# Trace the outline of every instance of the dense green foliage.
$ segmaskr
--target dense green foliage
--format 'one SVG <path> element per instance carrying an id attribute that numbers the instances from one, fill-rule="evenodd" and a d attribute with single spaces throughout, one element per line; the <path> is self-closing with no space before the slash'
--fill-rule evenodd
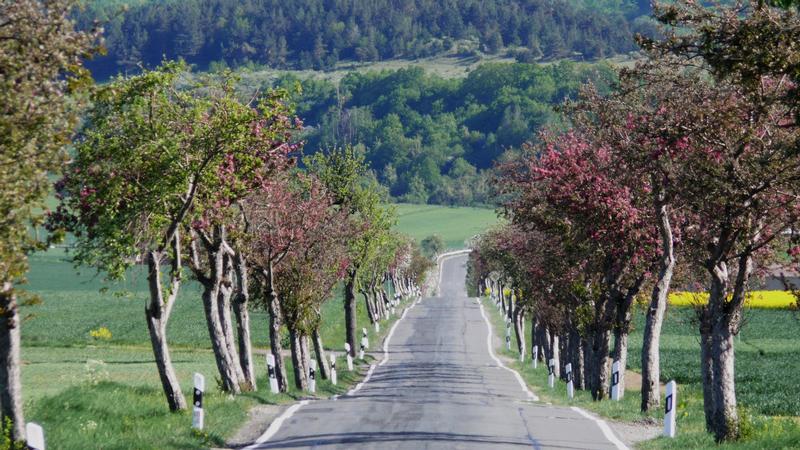
<path id="1" fill-rule="evenodd" d="M 568 57 L 598 58 L 634 49 L 631 30 L 626 18 L 615 4 L 607 2 L 582 2 L 535 0 L 464 0 L 456 1 L 408 0 L 400 2 L 385 0 L 297 0 L 289 1 L 267 0 L 168 0 L 155 2 L 136 2 L 122 13 L 117 2 L 100 1 L 92 3 L 77 19 L 86 26 L 97 18 L 106 21 L 106 38 L 109 55 L 90 64 L 96 76 L 104 78 L 121 71 L 136 70 L 139 63 L 152 68 L 164 58 L 181 58 L 205 68 L 212 62 L 223 62 L 230 66 L 256 63 L 281 68 L 330 68 L 341 60 L 373 61 L 394 58 L 414 58 L 447 52 L 474 54 L 477 50 L 495 54 L 505 46 L 519 47 L 520 55 L 526 59 Z M 627 8 L 635 12 L 641 8 Z"/>
<path id="2" fill-rule="evenodd" d="M 582 83 L 592 81 L 604 92 L 615 77 L 615 71 L 606 64 L 583 64 L 564 61 L 553 65 L 539 65 L 519 63 L 493 63 L 480 66 L 463 79 L 445 79 L 416 68 L 389 71 L 348 74 L 337 86 L 327 81 L 312 79 L 300 81 L 292 75 L 284 75 L 277 83 L 288 88 L 300 82 L 303 93 L 296 95 L 297 111 L 308 126 L 306 151 L 337 146 L 351 145 L 362 152 L 381 183 L 388 187 L 393 197 L 406 202 L 468 205 L 488 203 L 488 184 L 482 170 L 490 168 L 505 151 L 533 138 L 542 126 L 558 122 L 553 106 L 574 95 Z"/>

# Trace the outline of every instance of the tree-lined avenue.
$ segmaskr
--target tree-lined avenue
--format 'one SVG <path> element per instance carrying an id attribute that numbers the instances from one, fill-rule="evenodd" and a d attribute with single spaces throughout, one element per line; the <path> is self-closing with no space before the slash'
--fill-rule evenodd
<path id="1" fill-rule="evenodd" d="M 598 424 L 569 408 L 552 406 L 530 401 L 513 373 L 500 367 L 487 350 L 487 322 L 476 299 L 467 297 L 464 287 L 466 256 L 444 259 L 441 283 L 441 297 L 424 298 L 410 309 L 398 325 L 388 344 L 388 361 L 383 365 L 376 365 L 369 381 L 358 392 L 335 399 L 311 402 L 298 409 L 267 442 L 250 448 L 414 448 L 501 448 L 510 447 L 608 449 L 618 448 L 605 437 Z"/>

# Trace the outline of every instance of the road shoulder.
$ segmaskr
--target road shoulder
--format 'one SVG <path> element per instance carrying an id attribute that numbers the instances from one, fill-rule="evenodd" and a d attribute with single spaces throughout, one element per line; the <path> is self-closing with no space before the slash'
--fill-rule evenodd
<path id="1" fill-rule="evenodd" d="M 617 409 L 612 409 L 610 414 L 603 414 L 604 410 L 599 410 L 586 406 L 592 406 L 583 401 L 566 399 L 566 385 L 559 379 L 555 388 L 551 390 L 546 384 L 547 370 L 541 362 L 537 369 L 533 369 L 529 353 L 523 362 L 519 361 L 513 338 L 512 336 L 512 351 L 506 349 L 505 340 L 500 336 L 505 336 L 504 322 L 502 313 L 488 298 L 484 297 L 479 300 L 489 316 L 489 321 L 492 327 L 492 339 L 494 350 L 500 360 L 508 367 L 518 372 L 527 385 L 544 403 L 559 406 L 577 407 L 607 423 L 614 435 L 620 439 L 626 446 L 635 447 L 638 443 L 652 439 L 660 436 L 662 430 L 659 422 L 650 417 L 643 416 L 636 418 L 627 415 L 623 418 L 616 413 Z M 576 391 L 576 399 L 582 394 L 587 394 Z M 607 405 L 612 405 L 608 400 Z"/>

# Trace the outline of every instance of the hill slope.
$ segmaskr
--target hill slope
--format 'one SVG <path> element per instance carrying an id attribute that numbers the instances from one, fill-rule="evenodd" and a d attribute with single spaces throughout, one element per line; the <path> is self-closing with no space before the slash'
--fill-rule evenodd
<path id="1" fill-rule="evenodd" d="M 98 78 L 105 78 L 120 71 L 136 70 L 137 65 L 154 66 L 164 58 L 172 59 L 180 57 L 203 68 L 216 61 L 232 66 L 255 64 L 289 68 L 332 68 L 340 61 L 373 61 L 397 58 L 415 58 L 445 53 L 471 54 L 477 51 L 496 53 L 505 47 L 520 47 L 521 56 L 530 60 L 580 55 L 584 58 L 599 58 L 633 49 L 629 19 L 609 1 L 601 7 L 586 6 L 585 2 L 557 0 L 349 0 L 190 0 L 136 1 L 123 12 L 117 0 L 93 2 L 78 14 L 78 22 L 86 27 L 96 19 L 104 20 L 109 56 L 99 58 L 89 64 Z"/>

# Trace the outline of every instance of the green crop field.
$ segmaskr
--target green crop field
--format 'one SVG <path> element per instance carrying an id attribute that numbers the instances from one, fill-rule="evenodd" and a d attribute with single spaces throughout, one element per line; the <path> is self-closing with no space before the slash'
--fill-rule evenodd
<path id="1" fill-rule="evenodd" d="M 800 318 L 795 311 L 784 310 L 750 309 L 745 314 L 745 325 L 736 343 L 736 391 L 742 414 L 747 416 L 749 425 L 744 428 L 746 439 L 734 444 L 717 445 L 705 430 L 699 364 L 699 334 L 693 322 L 694 311 L 688 307 L 670 307 L 666 314 L 661 340 L 661 357 L 662 381 L 676 380 L 678 384 L 678 435 L 676 439 L 660 438 L 640 444 L 641 448 L 664 449 L 706 448 L 713 449 L 766 449 L 795 448 L 800 440 L 800 423 L 795 416 L 800 415 L 800 397 L 792 394 L 796 389 L 796 373 L 800 372 Z M 566 388 L 563 382 L 557 384 L 554 390 L 547 388 L 547 369 L 543 363 L 534 371 L 529 358 L 522 364 L 515 361 L 518 357 L 516 350 L 507 351 L 504 346 L 497 351 L 515 360 L 513 364 L 544 401 L 580 406 L 616 420 L 635 421 L 644 419 L 639 411 L 640 395 L 638 390 L 628 389 L 622 401 L 592 402 L 589 392 L 579 391 L 571 402 L 566 399 Z M 634 314 L 634 329 L 630 337 L 628 362 L 630 370 L 640 371 L 644 321 L 644 313 L 640 310 Z M 504 330 L 504 320 L 491 303 L 484 300 L 484 306 L 491 311 L 495 330 Z M 663 416 L 660 409 L 650 416 L 660 421 Z"/>
<path id="2" fill-rule="evenodd" d="M 499 222 L 494 210 L 483 208 L 459 207 L 447 207 L 431 205 L 397 204 L 398 221 L 396 229 L 418 240 L 422 239 L 433 234 L 439 234 L 444 240 L 449 249 L 457 249 L 466 247 L 464 242 Z"/>

